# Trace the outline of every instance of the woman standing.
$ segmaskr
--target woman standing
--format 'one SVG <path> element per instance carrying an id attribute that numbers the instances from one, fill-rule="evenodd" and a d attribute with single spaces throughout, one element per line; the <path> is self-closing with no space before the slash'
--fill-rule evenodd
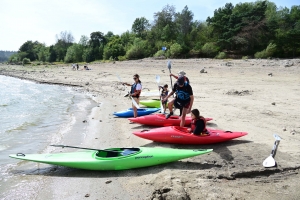
<path id="1" fill-rule="evenodd" d="M 133 84 L 129 84 L 124 82 L 125 83 L 121 83 L 124 85 L 131 86 L 131 90 L 129 96 L 131 96 L 138 105 L 139 103 L 139 98 L 142 88 L 141 82 L 139 78 L 139 75 L 137 74 L 136 73 L 133 77 L 134 82 Z M 134 112 L 134 117 L 137 117 L 137 108 L 132 103 L 132 107 Z"/>

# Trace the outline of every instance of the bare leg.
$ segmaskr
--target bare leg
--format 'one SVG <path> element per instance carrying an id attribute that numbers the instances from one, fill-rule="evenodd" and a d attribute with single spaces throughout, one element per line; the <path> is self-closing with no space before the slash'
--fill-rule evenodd
<path id="1" fill-rule="evenodd" d="M 175 98 L 171 100 L 168 104 L 169 111 L 170 113 L 173 112 L 173 107 L 175 99 Z"/>
<path id="2" fill-rule="evenodd" d="M 132 103 L 132 107 L 134 112 L 134 118 L 138 117 L 137 109 Z M 139 99 L 138 98 L 134 98 L 134 100 L 135 100 L 138 105 L 139 103 Z"/>
<path id="3" fill-rule="evenodd" d="M 182 113 L 180 125 L 180 127 L 184 127 L 185 125 L 185 120 L 188 108 L 187 110 L 187 108 L 183 108 Z"/>

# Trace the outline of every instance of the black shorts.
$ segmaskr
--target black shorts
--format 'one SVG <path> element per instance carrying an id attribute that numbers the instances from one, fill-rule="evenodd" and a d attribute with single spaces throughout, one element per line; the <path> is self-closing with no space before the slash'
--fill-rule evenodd
<path id="1" fill-rule="evenodd" d="M 175 107 L 179 109 L 184 108 L 189 108 L 190 106 L 190 99 L 186 101 L 182 101 L 182 100 L 175 99 L 174 104 Z"/>

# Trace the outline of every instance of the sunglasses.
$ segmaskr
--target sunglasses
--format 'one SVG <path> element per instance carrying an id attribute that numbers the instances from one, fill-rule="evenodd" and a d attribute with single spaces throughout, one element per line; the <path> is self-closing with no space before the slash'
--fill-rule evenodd
<path id="1" fill-rule="evenodd" d="M 132 78 L 135 80 L 138 78 L 134 77 Z"/>

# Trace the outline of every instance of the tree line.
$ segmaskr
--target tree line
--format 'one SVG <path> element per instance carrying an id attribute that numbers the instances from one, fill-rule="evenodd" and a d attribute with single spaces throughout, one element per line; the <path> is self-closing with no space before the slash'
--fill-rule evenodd
<path id="1" fill-rule="evenodd" d="M 267 58 L 271 57 L 288 58 L 300 56 L 300 6 L 295 5 L 290 8 L 284 7 L 278 8 L 275 3 L 267 1 L 258 1 L 254 2 L 239 3 L 234 6 L 232 3 L 227 3 L 222 7 L 215 10 L 213 16 L 208 18 L 204 21 L 194 20 L 194 14 L 185 6 L 181 12 L 176 12 L 175 6 L 169 5 L 164 6 L 162 10 L 154 13 L 152 23 L 144 17 L 136 18 L 132 24 L 131 31 L 127 31 L 119 35 L 115 35 L 110 31 L 105 34 L 99 31 L 92 32 L 89 37 L 82 35 L 78 43 L 74 42 L 74 38 L 70 32 L 64 31 L 56 36 L 56 43 L 50 46 L 44 44 L 37 41 L 27 41 L 20 47 L 18 52 L 10 57 L 9 62 L 33 61 L 52 62 L 91 62 L 97 60 L 124 60 L 141 59 L 147 57 L 192 58 L 206 57 L 215 58 L 240 58 L 244 57 L 255 58 Z"/>
<path id="2" fill-rule="evenodd" d="M 10 56 L 17 53 L 16 51 L 0 51 L 0 62 L 4 62 L 8 60 Z"/>

